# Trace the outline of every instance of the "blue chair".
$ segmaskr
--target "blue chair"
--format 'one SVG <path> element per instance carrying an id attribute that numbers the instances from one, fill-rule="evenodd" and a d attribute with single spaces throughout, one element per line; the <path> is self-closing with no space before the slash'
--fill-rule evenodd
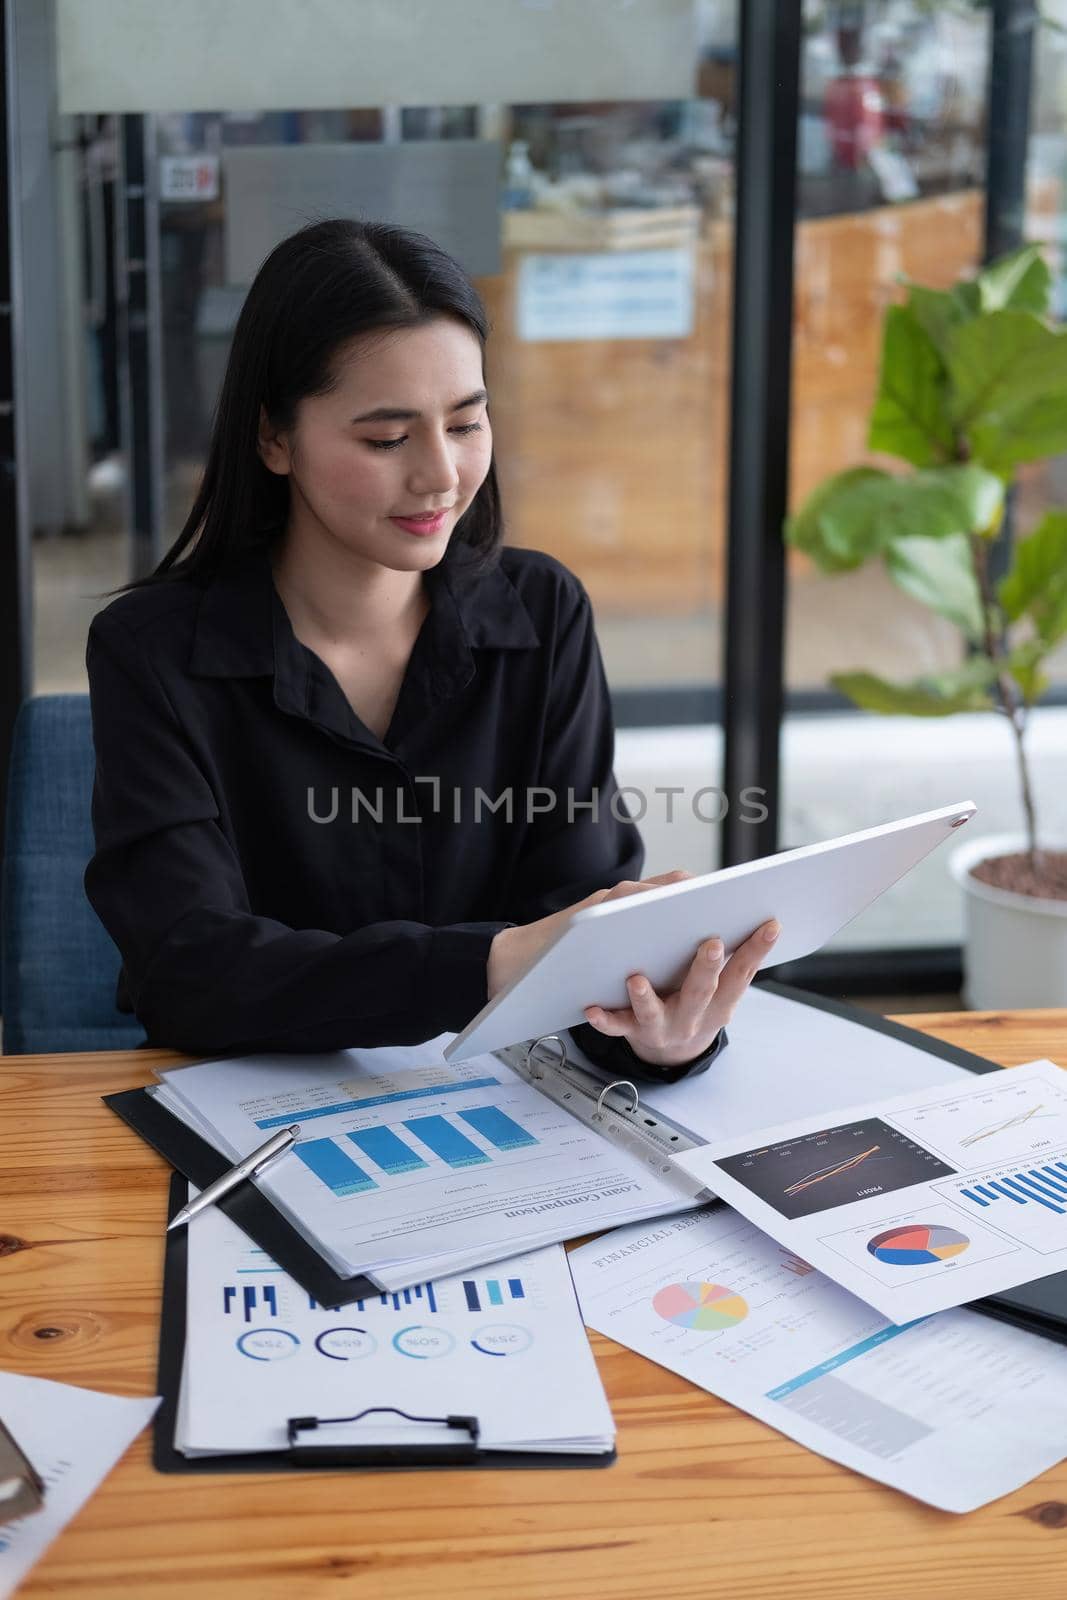
<path id="1" fill-rule="evenodd" d="M 94 849 L 90 804 L 95 765 L 88 694 L 33 696 L 22 703 L 15 723 L 9 771 L 2 898 L 0 905 L 0 1011 L 3 1023 L 3 1055 L 131 1049 L 145 1043 L 144 1027 L 115 1007 L 115 990 L 122 957 L 84 894 L 83 874 Z"/>

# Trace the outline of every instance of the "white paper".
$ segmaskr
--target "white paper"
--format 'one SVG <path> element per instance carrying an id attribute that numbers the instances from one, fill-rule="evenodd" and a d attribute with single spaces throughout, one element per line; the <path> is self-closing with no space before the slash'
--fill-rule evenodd
<path id="1" fill-rule="evenodd" d="M 46 1485 L 44 1509 L 0 1527 L 0 1598 L 10 1595 L 64 1527 L 74 1517 L 151 1418 L 160 1402 L 158 1397 L 144 1399 L 115 1396 L 38 1378 L 0 1371 L 0 1416 Z"/>
<path id="2" fill-rule="evenodd" d="M 310 1056 L 273 1055 L 236 1058 L 163 1072 L 160 1099 L 232 1159 L 248 1154 L 282 1126 L 299 1122 L 302 1131 L 294 1147 L 256 1179 L 258 1187 L 343 1276 L 366 1273 L 389 1288 L 633 1219 L 691 1206 L 693 1184 L 679 1175 L 663 1177 L 637 1156 L 605 1139 L 528 1084 L 495 1055 L 445 1065 L 441 1052 L 448 1034 L 420 1046 L 347 1051 Z"/>
<path id="3" fill-rule="evenodd" d="M 1009 1492 L 1060 1461 L 1067 1452 L 1067 1348 L 967 1310 L 946 1311 L 900 1329 L 724 1206 L 654 1223 L 629 1226 L 572 1251 L 569 1259 L 586 1324 L 759 1418 L 813 1451 L 947 1511 L 965 1512 Z"/>
<path id="4" fill-rule="evenodd" d="M 954 1079 L 970 1087 L 983 1079 L 921 1046 L 756 986 L 746 993 L 728 1027 L 729 1045 L 706 1072 L 669 1086 L 641 1085 L 642 1103 L 661 1110 L 707 1142 L 755 1132 L 766 1125 L 770 1115 L 780 1122 L 803 1117 L 836 1116 L 841 1108 L 915 1089 L 938 1087 Z"/>
<path id="5" fill-rule="evenodd" d="M 369 1406 L 394 1406 L 418 1416 L 477 1415 L 482 1448 L 603 1453 L 613 1445 L 614 1424 L 580 1316 L 564 1250 L 558 1245 L 498 1262 L 490 1272 L 433 1281 L 332 1309 L 318 1304 L 216 1208 L 209 1208 L 189 1223 L 187 1330 L 176 1445 L 189 1455 L 287 1449 L 286 1421 L 293 1416 L 351 1416 Z M 434 1424 L 414 1424 L 401 1418 L 373 1417 L 304 1434 L 301 1442 L 315 1444 L 451 1442 L 467 1436 Z"/>
<path id="6" fill-rule="evenodd" d="M 829 1121 L 807 1117 L 678 1154 L 676 1163 L 772 1236 L 898 1324 L 1048 1276 L 1067 1267 L 1067 1076 L 1045 1059 L 1010 1070 L 851 1107 Z"/>

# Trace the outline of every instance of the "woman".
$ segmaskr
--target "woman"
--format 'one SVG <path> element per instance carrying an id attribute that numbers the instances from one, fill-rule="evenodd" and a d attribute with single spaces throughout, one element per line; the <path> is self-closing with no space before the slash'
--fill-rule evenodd
<path id="1" fill-rule="evenodd" d="M 586 590 L 561 562 L 538 551 L 505 547 L 484 380 L 485 310 L 461 268 L 425 236 L 388 226 L 336 219 L 306 227 L 273 250 L 253 282 L 235 330 L 202 486 L 181 534 L 154 574 L 124 588 L 93 620 L 86 645 L 97 765 L 92 810 L 96 850 L 85 874 L 85 891 L 123 957 L 116 1002 L 144 1025 L 150 1043 L 201 1055 L 414 1043 L 460 1028 L 550 940 L 573 909 L 687 876 L 684 872 L 638 881 L 644 845 L 615 785 L 610 704 Z M 760 929 L 726 964 L 714 940 L 702 945 L 679 992 L 659 997 L 637 973 L 629 980 L 630 1006 L 610 1012 L 591 1006 L 574 1036 L 589 1056 L 617 1073 L 671 1079 L 705 1067 L 726 1041 L 721 1030 L 771 943 Z"/>

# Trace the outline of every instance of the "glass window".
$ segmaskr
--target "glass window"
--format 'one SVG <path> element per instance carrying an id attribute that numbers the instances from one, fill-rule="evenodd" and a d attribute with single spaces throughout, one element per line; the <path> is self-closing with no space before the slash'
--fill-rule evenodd
<path id="1" fill-rule="evenodd" d="M 686 39 L 693 56 L 678 69 L 675 48 L 660 83 L 678 86 L 682 98 L 580 99 L 573 62 L 559 60 L 558 29 L 575 29 L 575 61 L 587 62 L 591 96 L 616 91 L 611 69 L 590 56 L 587 20 L 544 14 L 548 61 L 524 81 L 551 84 L 557 58 L 561 98 L 501 104 L 498 75 L 487 73 L 484 101 L 472 101 L 470 63 L 440 67 L 440 104 L 405 103 L 405 73 L 381 81 L 379 105 L 242 110 L 165 107 L 155 75 L 145 124 L 158 253 L 158 390 L 162 420 L 161 555 L 181 529 L 198 486 L 230 339 L 253 270 L 233 270 L 233 193 L 226 174 L 232 157 L 391 146 L 433 153 L 451 141 L 490 150 L 493 265 L 470 269 L 489 310 L 491 415 L 510 543 L 548 550 L 575 571 L 591 593 L 609 681 L 620 696 L 619 776 L 648 791 L 649 871 L 680 864 L 706 871 L 718 852 L 717 801 L 705 792 L 719 779 L 720 748 L 707 734 L 666 744 L 673 722 L 693 722 L 694 690 L 707 698 L 717 683 L 722 650 L 737 63 L 737 0 L 696 0 L 692 14 L 669 0 L 635 10 L 632 27 L 653 29 L 660 56 L 666 39 Z M 71 149 L 68 197 L 77 237 L 71 314 L 86 327 L 75 342 L 84 417 L 76 429 L 82 509 L 35 547 L 37 689 L 84 690 L 84 637 L 101 592 L 133 576 L 120 326 L 123 244 L 117 206 L 120 116 L 130 106 L 115 105 L 113 114 L 64 118 Z M 79 46 L 121 100 L 130 76 L 82 37 Z M 288 230 L 323 212 L 314 193 L 293 203 Z M 655 785 L 673 783 L 706 793 L 694 803 L 654 795 Z M 433 234 L 432 218 L 400 218 Z M 352 213 L 375 216 L 356 193 Z"/>
<path id="2" fill-rule="evenodd" d="M 941 288 L 971 274 L 981 262 L 983 238 L 984 103 L 989 69 L 988 13 L 893 0 L 859 5 L 825 5 L 806 0 L 799 131 L 790 498 L 794 510 L 828 474 L 867 462 L 896 471 L 904 464 L 866 449 L 868 421 L 877 383 L 884 311 L 901 296 L 900 275 Z M 827 577 L 792 548 L 787 555 L 786 688 L 796 710 L 784 724 L 782 753 L 782 846 L 806 843 L 989 791 L 992 718 L 925 719 L 826 710 L 831 673 L 861 669 L 895 681 L 952 668 L 962 659 L 959 632 L 898 589 L 877 561 L 845 574 Z M 838 936 L 834 947 L 848 949 L 946 945 L 959 940 L 958 898 L 940 851 Z M 1006 800 L 1011 778 L 1005 746 Z"/>
<path id="3" fill-rule="evenodd" d="M 1033 81 L 1028 166 L 1026 239 L 1040 243 L 1053 275 L 1052 310 L 1057 320 L 1067 320 L 1067 0 L 1048 0 L 1041 10 L 1046 22 L 1038 28 L 1033 54 Z M 1050 507 L 1067 508 L 1067 456 L 1061 456 L 1020 469 L 1016 514 L 1016 537 L 1025 538 Z M 1055 688 L 1061 691 L 1067 683 L 1067 642 L 1050 656 L 1046 669 Z"/>

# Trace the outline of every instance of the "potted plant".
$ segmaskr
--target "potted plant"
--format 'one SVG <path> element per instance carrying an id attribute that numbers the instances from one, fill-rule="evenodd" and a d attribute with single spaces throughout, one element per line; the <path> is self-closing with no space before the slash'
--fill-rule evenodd
<path id="1" fill-rule="evenodd" d="M 825 479 L 786 523 L 785 538 L 828 574 L 845 572 L 877 558 L 900 588 L 958 626 L 964 647 L 957 669 L 894 684 L 862 670 L 833 675 L 831 682 L 860 708 L 881 713 L 935 716 L 994 710 L 1004 721 L 1018 771 L 1024 834 L 966 841 L 952 855 L 953 874 L 966 891 L 965 1001 L 978 1008 L 1067 1003 L 1067 838 L 1047 839 L 1039 831 L 1025 737 L 1032 709 L 1048 686 L 1042 663 L 1067 632 L 1067 509 L 1049 509 L 1031 534 L 1017 543 L 1010 571 L 995 581 L 990 557 L 1017 467 L 1067 450 L 1067 333 L 1049 324 L 1050 273 L 1036 247 L 1027 246 L 990 264 L 973 279 L 943 291 L 905 280 L 906 298 L 886 311 L 879 382 L 869 424 L 868 447 L 906 464 L 891 471 L 872 465 L 856 466 Z"/>

